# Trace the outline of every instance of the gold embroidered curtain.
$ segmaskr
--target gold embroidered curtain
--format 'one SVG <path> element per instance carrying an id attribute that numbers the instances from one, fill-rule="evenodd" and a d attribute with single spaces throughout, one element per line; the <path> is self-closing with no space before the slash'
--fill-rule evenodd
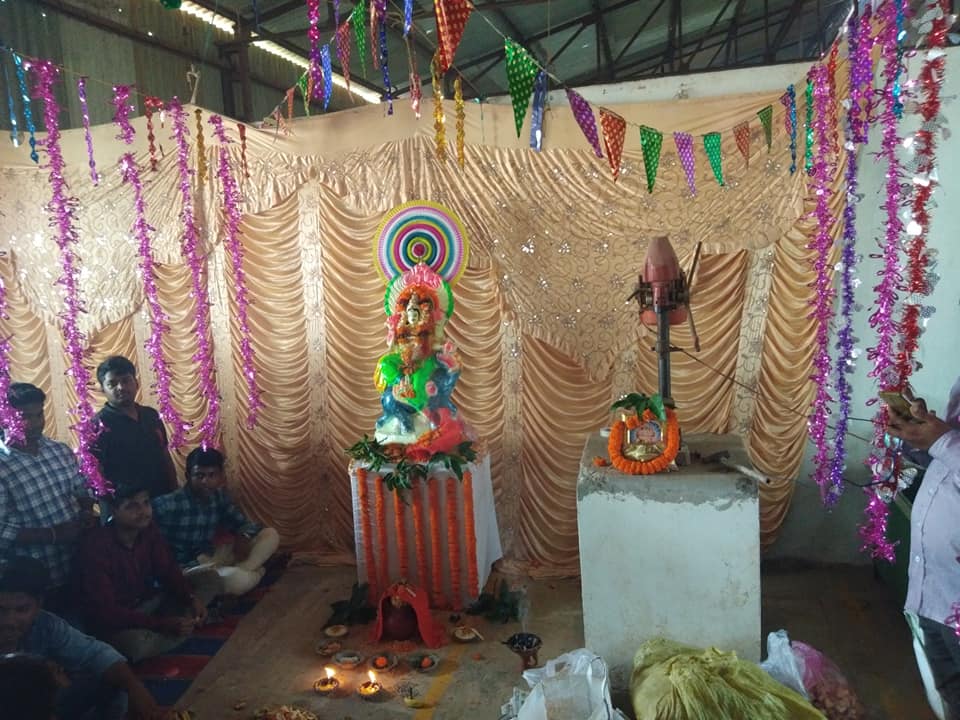
<path id="1" fill-rule="evenodd" d="M 594 158 L 565 107 L 547 112 L 545 152 L 534 153 L 515 137 L 510 106 L 468 106 L 466 168 L 436 161 L 428 120 L 417 123 L 403 110 L 389 120 L 375 107 L 294 123 L 290 136 L 248 130 L 249 179 L 243 181 L 245 268 L 251 294 L 250 318 L 264 406 L 257 427 L 246 428 L 233 283 L 219 238 L 219 189 L 214 170 L 197 188 L 198 214 L 207 236 L 211 317 L 231 482 L 248 511 L 278 528 L 287 546 L 332 562 L 352 561 L 352 505 L 343 449 L 372 429 L 380 408 L 371 373 L 384 347 L 383 286 L 372 265 L 372 237 L 384 213 L 400 202 L 421 198 L 446 203 L 462 217 L 472 243 L 469 268 L 455 289 L 456 309 L 448 333 L 461 348 L 464 371 L 454 399 L 489 447 L 507 567 L 549 576 L 578 573 L 575 484 L 585 436 L 608 423 L 610 403 L 622 393 L 657 387 L 650 339 L 625 301 L 636 282 L 648 238 L 667 233 L 686 264 L 697 240 L 705 247 L 693 289 L 693 309 L 703 349 L 692 357 L 674 354 L 673 385 L 681 421 L 688 432 L 742 433 L 756 465 L 775 480 L 761 490 L 763 543 L 772 543 L 787 511 L 805 440 L 805 409 L 813 392 L 810 383 L 808 222 L 803 220 L 804 178 L 788 174 L 789 150 L 777 95 L 757 94 L 730 98 L 617 106 L 628 121 L 656 126 L 666 133 L 656 190 L 647 194 L 638 137 L 628 137 L 619 183 L 612 183 L 606 161 Z M 9 149 L 0 151 L 0 171 L 9 193 L 0 198 L 0 237 L 10 252 L 0 263 L 11 306 L 3 331 L 13 336 L 13 378 L 37 383 L 49 393 L 48 430 L 68 441 L 72 392 L 63 381 L 64 355 L 58 329 L 57 256 L 38 198 L 46 197 L 45 175 Z M 109 128 L 96 128 L 94 138 L 104 182 L 95 189 L 84 174 L 83 134 L 64 133 L 72 191 L 78 196 L 91 368 L 108 353 L 123 352 L 138 362 L 147 403 L 153 378 L 143 346 L 148 333 L 130 228 L 131 198 L 105 160 L 120 151 Z M 184 418 L 197 426 L 205 411 L 191 357 L 196 350 L 189 271 L 179 254 L 177 170 L 172 144 L 164 138 L 159 172 L 144 171 L 157 260 L 159 295 L 170 321 L 166 347 L 174 378 L 174 399 Z M 697 196 L 691 198 L 669 132 L 724 131 L 725 188 L 717 185 L 700 146 L 697 150 Z M 730 128 L 751 119 L 753 153 L 748 167 L 736 148 Z M 768 155 L 755 111 L 774 104 L 774 149 Z M 673 333 L 676 345 L 693 349 L 686 326 Z M 238 169 L 239 145 L 228 147 Z"/>

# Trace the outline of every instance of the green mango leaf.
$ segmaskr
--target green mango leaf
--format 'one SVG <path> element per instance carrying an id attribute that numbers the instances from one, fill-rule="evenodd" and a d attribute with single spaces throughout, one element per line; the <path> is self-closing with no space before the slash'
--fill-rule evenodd
<path id="1" fill-rule="evenodd" d="M 648 400 L 647 406 L 660 421 L 666 421 L 667 418 L 664 404 L 660 394 L 653 394 Z"/>

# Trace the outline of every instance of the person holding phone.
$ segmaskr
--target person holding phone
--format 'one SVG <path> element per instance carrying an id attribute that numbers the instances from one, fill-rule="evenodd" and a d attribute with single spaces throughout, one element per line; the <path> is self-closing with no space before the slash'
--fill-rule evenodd
<path id="1" fill-rule="evenodd" d="M 928 409 L 924 400 L 913 396 L 909 389 L 902 394 L 909 405 L 909 416 L 892 406 L 886 432 L 908 446 L 929 453 L 930 461 L 912 508 L 908 593 L 904 609 L 917 615 L 924 638 L 924 650 L 930 665 L 935 684 L 943 702 L 946 720 L 960 720 L 960 639 L 946 622 L 951 613 L 953 603 L 960 599 L 960 496 L 960 378 L 953 386 L 943 419 Z"/>

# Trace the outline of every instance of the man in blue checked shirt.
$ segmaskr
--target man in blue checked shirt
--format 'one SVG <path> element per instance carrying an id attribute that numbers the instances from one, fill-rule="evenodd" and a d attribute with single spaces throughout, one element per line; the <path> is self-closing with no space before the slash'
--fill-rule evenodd
<path id="1" fill-rule="evenodd" d="M 39 561 L 31 558 L 13 558 L 5 567 L 0 578 L 0 657 L 10 653 L 20 653 L 44 659 L 55 669 L 61 685 L 54 699 L 57 720 L 122 720 L 127 717 L 128 706 L 140 720 L 173 720 L 173 713 L 159 708 L 148 691 L 136 677 L 123 656 L 107 644 L 82 633 L 57 616 L 40 609 L 40 602 L 47 580 L 46 570 Z M 11 708 L 2 706 L 0 713 L 10 712 Z M 21 693 L 31 689 L 21 686 Z"/>
<path id="2" fill-rule="evenodd" d="M 79 535 L 83 527 L 95 523 L 92 509 L 93 501 L 87 492 L 73 452 L 68 446 L 43 436 L 45 394 L 36 386 L 25 383 L 14 383 L 9 386 L 8 403 L 22 413 L 25 429 L 23 444 L 6 443 L 0 452 L 0 557 L 18 556 L 36 558 L 44 564 L 49 574 L 48 598 L 53 609 L 60 609 L 63 604 L 63 591 L 68 581 Z"/>
<path id="3" fill-rule="evenodd" d="M 186 574 L 213 567 L 222 578 L 225 594 L 242 595 L 256 586 L 265 574 L 264 565 L 277 550 L 280 537 L 274 528 L 266 528 L 251 520 L 232 502 L 225 487 L 223 454 L 214 449 L 195 448 L 188 456 L 186 462 L 186 485 L 176 491 L 154 499 L 154 518 Z M 215 536 L 221 527 L 235 535 L 234 543 L 215 547 Z"/>

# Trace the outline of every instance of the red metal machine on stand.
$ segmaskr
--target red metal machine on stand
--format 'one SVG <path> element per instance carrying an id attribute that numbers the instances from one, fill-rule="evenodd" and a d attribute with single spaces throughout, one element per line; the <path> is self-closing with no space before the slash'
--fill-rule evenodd
<path id="1" fill-rule="evenodd" d="M 690 286 L 697 268 L 702 243 L 697 243 L 689 273 L 685 274 L 681 268 L 676 254 L 667 237 L 662 236 L 652 239 L 649 245 L 637 288 L 629 299 L 636 299 L 640 307 L 640 321 L 648 328 L 655 325 L 657 341 L 653 348 L 658 355 L 658 382 L 659 394 L 666 406 L 673 408 L 674 404 L 671 393 L 670 366 L 670 352 L 679 349 L 670 345 L 670 326 L 689 322 L 695 350 L 699 351 L 699 341 L 690 310 Z"/>

